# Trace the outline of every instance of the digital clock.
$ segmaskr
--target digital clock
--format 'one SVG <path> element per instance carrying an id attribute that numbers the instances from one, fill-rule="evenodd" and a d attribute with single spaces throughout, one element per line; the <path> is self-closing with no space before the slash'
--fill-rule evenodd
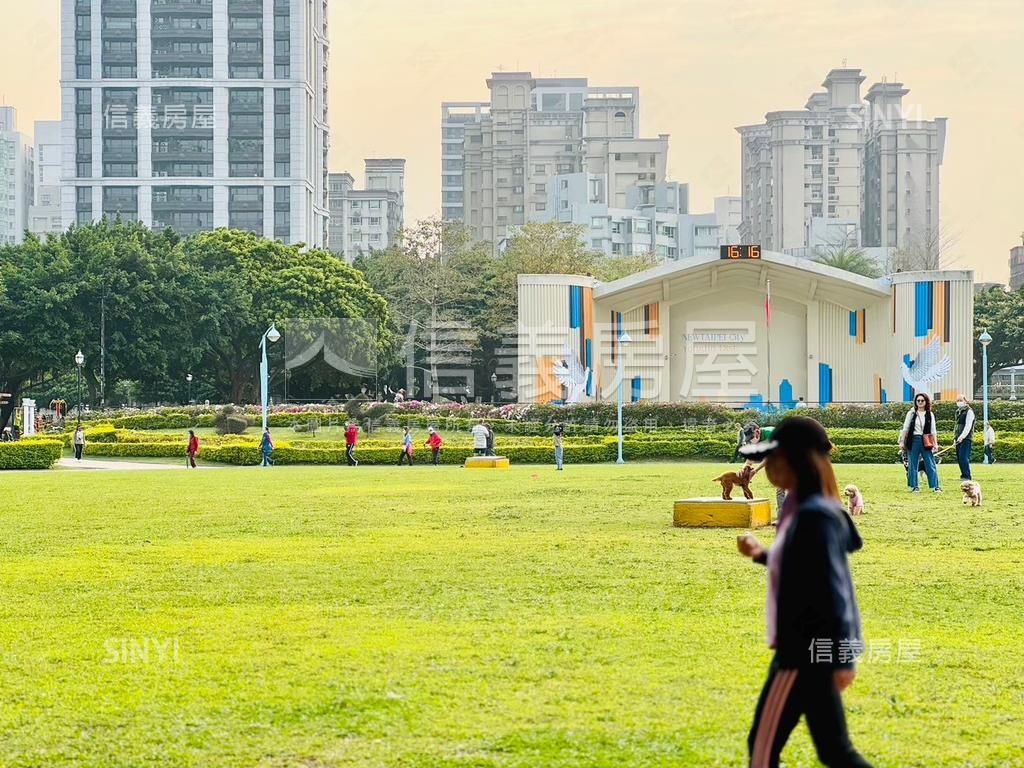
<path id="1" fill-rule="evenodd" d="M 720 246 L 720 260 L 761 260 L 761 245 L 741 244 L 739 245 L 724 245 Z"/>

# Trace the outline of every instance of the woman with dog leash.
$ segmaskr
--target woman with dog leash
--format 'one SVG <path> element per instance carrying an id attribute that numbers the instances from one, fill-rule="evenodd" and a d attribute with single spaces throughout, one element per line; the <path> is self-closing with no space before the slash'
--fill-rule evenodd
<path id="1" fill-rule="evenodd" d="M 935 493 L 941 493 L 935 457 L 938 446 L 936 422 L 932 411 L 930 398 L 925 393 L 916 393 L 914 401 L 914 408 L 907 413 L 900 436 L 900 445 L 908 457 L 908 482 L 911 492 L 920 493 L 918 465 L 923 461 L 929 486 Z"/>
<path id="2" fill-rule="evenodd" d="M 769 481 L 788 492 L 772 547 L 766 548 L 750 533 L 737 538 L 740 552 L 768 569 L 766 620 L 769 646 L 776 651 L 760 696 L 748 740 L 751 768 L 777 768 L 782 750 L 801 716 L 805 718 L 821 762 L 832 768 L 870 768 L 870 764 L 854 749 L 848 734 L 841 694 L 856 678 L 855 659 L 863 649 L 860 617 L 847 556 L 861 547 L 862 540 L 840 500 L 840 493 L 830 459 L 832 444 L 824 428 L 812 419 L 796 416 L 782 421 L 769 441 L 744 446 L 740 453 L 752 461 L 764 458 Z"/>

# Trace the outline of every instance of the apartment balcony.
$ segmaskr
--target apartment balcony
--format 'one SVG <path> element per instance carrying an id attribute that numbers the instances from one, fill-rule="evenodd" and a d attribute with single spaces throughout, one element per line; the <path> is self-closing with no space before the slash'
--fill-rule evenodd
<path id="1" fill-rule="evenodd" d="M 153 15 L 174 14 L 202 15 L 205 11 L 205 15 L 212 17 L 213 0 L 153 0 L 152 11 Z"/>
<path id="2" fill-rule="evenodd" d="M 244 15 L 259 16 L 263 15 L 263 0 L 229 0 L 228 5 L 228 12 L 229 16 L 239 16 Z"/>
<path id="3" fill-rule="evenodd" d="M 118 15 L 135 17 L 138 4 L 135 0 L 105 0 L 102 4 L 102 12 L 103 16 L 113 16 Z"/>
<path id="4" fill-rule="evenodd" d="M 264 55 L 262 51 L 257 51 L 253 52 L 247 51 L 229 51 L 229 65 L 262 65 L 264 62 Z"/>

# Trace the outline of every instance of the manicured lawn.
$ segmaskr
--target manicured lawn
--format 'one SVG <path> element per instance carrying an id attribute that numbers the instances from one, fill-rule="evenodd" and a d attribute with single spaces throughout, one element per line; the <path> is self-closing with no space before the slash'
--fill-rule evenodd
<path id="1" fill-rule="evenodd" d="M 448 467 L 227 469 L 205 473 L 159 472 L 21 473 L 2 478 L 0 566 L 0 766 L 218 766 L 588 767 L 745 766 L 745 735 L 769 657 L 763 641 L 764 572 L 735 554 L 735 530 L 674 530 L 670 525 L 672 499 L 712 492 L 713 465 L 632 464 L 570 467 L 563 474 L 538 465 L 485 475 Z M 853 562 L 869 641 L 890 640 L 893 659 L 866 660 L 848 699 L 854 741 L 876 766 L 1021 766 L 1021 724 L 1024 720 L 1024 467 L 978 467 L 988 503 L 981 511 L 962 508 L 952 467 L 944 466 L 945 496 L 910 496 L 896 465 L 840 468 L 840 481 L 859 483 L 870 505 L 860 524 L 867 546 Z M 785 754 L 789 766 L 817 765 L 803 725 Z"/>

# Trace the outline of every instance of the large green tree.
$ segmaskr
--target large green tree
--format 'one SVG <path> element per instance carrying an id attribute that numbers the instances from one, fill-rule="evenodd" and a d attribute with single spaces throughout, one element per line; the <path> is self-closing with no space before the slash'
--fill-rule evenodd
<path id="1" fill-rule="evenodd" d="M 988 365 L 990 374 L 994 371 L 1024 361 L 1024 291 L 1008 291 L 1000 287 L 994 287 L 976 296 L 974 318 L 976 337 L 986 330 L 993 337 L 988 349 Z M 975 383 L 977 389 L 982 384 L 983 358 L 980 343 L 975 342 Z"/>
<path id="2" fill-rule="evenodd" d="M 395 247 L 358 258 L 356 264 L 373 288 L 386 297 L 390 308 L 396 345 L 392 350 L 391 361 L 394 373 L 404 364 L 410 351 L 429 373 L 432 390 L 439 386 L 439 369 L 448 359 L 468 352 L 475 369 L 483 366 L 483 350 L 491 333 L 486 321 L 487 309 L 494 301 L 494 279 L 497 263 L 486 244 L 473 242 L 468 230 L 463 224 L 427 219 L 404 231 Z M 458 325 L 465 330 L 454 340 L 451 332 Z"/>
<path id="3" fill-rule="evenodd" d="M 236 403 L 256 400 L 258 388 L 259 344 L 264 331 L 273 323 L 283 324 L 280 330 L 287 334 L 286 320 L 362 321 L 369 331 L 363 343 L 369 346 L 388 345 L 387 301 L 370 287 L 363 275 L 332 254 L 321 250 L 305 251 L 243 231 L 219 230 L 195 235 L 182 244 L 185 261 L 203 275 L 203 293 L 214 298 L 214 303 L 190 320 L 200 328 L 203 376 L 213 383 L 222 398 Z"/>

